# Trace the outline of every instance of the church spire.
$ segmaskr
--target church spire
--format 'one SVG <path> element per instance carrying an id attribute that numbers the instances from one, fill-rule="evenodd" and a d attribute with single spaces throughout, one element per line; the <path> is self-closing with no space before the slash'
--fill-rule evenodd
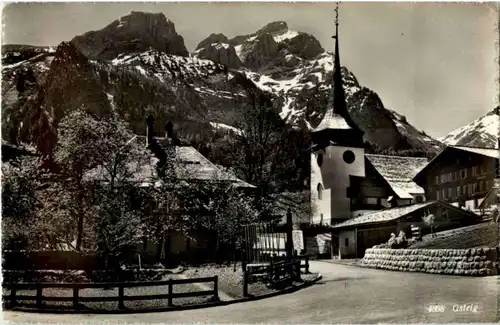
<path id="1" fill-rule="evenodd" d="M 333 67 L 333 80 L 331 100 L 328 109 L 319 125 L 313 130 L 313 133 L 324 133 L 321 131 L 332 130 L 350 130 L 356 133 L 356 138 L 362 137 L 363 132 L 359 128 L 352 119 L 347 108 L 344 89 L 343 87 L 342 70 L 340 62 L 339 39 L 339 4 L 338 2 L 335 11 L 335 35 L 331 37 L 335 40 L 335 49 Z"/>
<path id="2" fill-rule="evenodd" d="M 339 24 L 339 5 L 338 2 L 335 11 L 335 35 L 331 37 L 335 40 L 334 69 L 333 78 L 333 112 L 345 118 L 348 114 L 348 112 L 345 101 L 345 95 L 343 87 L 343 83 L 341 70 L 339 48 L 339 34 L 338 30 Z M 348 124 L 350 124 L 348 120 Z"/>

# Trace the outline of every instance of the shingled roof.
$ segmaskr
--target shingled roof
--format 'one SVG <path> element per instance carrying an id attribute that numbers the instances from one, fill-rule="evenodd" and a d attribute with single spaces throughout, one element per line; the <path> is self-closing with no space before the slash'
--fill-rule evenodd
<path id="1" fill-rule="evenodd" d="M 175 169 L 175 177 L 180 180 L 189 181 L 211 181 L 228 182 L 238 187 L 254 188 L 254 186 L 238 178 L 231 173 L 216 165 L 211 162 L 192 146 L 179 142 L 175 145 L 170 145 L 168 139 L 155 137 L 154 139 L 162 150 L 166 150 L 167 146 L 171 146 L 175 151 L 174 165 Z M 152 179 L 157 177 L 157 165 L 159 161 L 158 157 L 153 157 L 150 162 L 141 166 L 137 166 L 137 162 L 129 164 L 129 171 L 133 174 L 131 181 L 138 183 L 144 186 L 150 185 Z M 85 178 L 96 181 L 108 181 L 106 172 L 102 166 L 91 171 Z M 146 140 L 144 136 L 137 136 L 132 145 L 141 145 L 146 146 Z"/>
<path id="2" fill-rule="evenodd" d="M 437 205 L 449 209 L 459 211 L 463 214 L 469 215 L 472 217 L 477 217 L 477 215 L 471 212 L 440 201 L 428 201 L 428 202 L 399 207 L 389 208 L 375 212 L 362 215 L 358 217 L 352 218 L 338 224 L 333 225 L 330 227 L 334 229 L 351 228 L 373 224 L 378 224 L 396 220 L 404 217 L 418 210 Z"/>
<path id="3" fill-rule="evenodd" d="M 476 147 L 458 146 L 449 146 L 456 149 L 470 152 L 485 156 L 486 156 L 499 159 L 500 157 L 500 151 L 499 149 L 487 148 Z"/>
<path id="4" fill-rule="evenodd" d="M 413 198 L 412 194 L 425 194 L 424 189 L 415 183 L 413 179 L 428 163 L 427 158 L 405 157 L 382 155 L 378 155 L 366 154 L 365 156 L 368 161 L 388 184 L 398 197 L 402 199 L 409 199 Z"/>

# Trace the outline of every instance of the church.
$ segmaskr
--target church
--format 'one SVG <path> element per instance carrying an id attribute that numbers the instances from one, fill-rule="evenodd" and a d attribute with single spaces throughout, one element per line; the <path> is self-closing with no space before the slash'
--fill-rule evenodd
<path id="1" fill-rule="evenodd" d="M 335 45 L 333 83 L 333 96 L 327 111 L 319 125 L 312 131 L 311 176 L 311 199 L 312 215 L 311 222 L 317 224 L 332 224 L 344 221 L 351 217 L 350 180 L 352 176 L 365 177 L 365 155 L 363 141 L 363 132 L 355 123 L 350 116 L 346 104 L 342 78 L 339 51 L 338 18 L 338 7 L 337 9 L 336 33 L 334 37 Z"/>
<path id="2" fill-rule="evenodd" d="M 339 50 L 338 11 L 337 6 L 334 61 L 332 99 L 322 120 L 317 127 L 312 130 L 311 169 L 310 187 L 311 191 L 311 215 L 310 224 L 324 226 L 330 230 L 311 238 L 306 238 L 306 248 L 309 254 L 330 255 L 334 258 L 361 258 L 367 248 L 387 241 L 392 233 L 409 232 L 411 225 L 422 223 L 422 216 L 431 213 L 435 215 L 442 230 L 478 223 L 478 215 L 442 201 L 428 201 L 424 188 L 425 184 L 417 184 L 413 178 L 428 165 L 427 158 L 402 157 L 366 154 L 364 149 L 363 132 L 352 119 L 347 108 L 342 78 Z"/>

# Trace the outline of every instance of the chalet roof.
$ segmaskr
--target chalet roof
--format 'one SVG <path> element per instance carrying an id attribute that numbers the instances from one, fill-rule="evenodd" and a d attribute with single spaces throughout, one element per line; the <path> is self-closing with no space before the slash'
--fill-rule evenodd
<path id="1" fill-rule="evenodd" d="M 429 202 L 415 204 L 407 206 L 399 207 L 389 208 L 372 213 L 367 214 L 354 218 L 350 219 L 338 224 L 332 226 L 333 229 L 337 229 L 346 228 L 364 225 L 375 224 L 387 222 L 396 220 L 404 217 L 412 213 L 421 209 L 437 205 L 450 209 L 458 211 L 462 211 L 460 213 L 472 216 L 476 216 L 474 213 L 458 208 L 444 202 L 438 201 L 427 201 Z"/>
<path id="2" fill-rule="evenodd" d="M 433 165 L 434 161 L 435 161 L 440 157 L 450 151 L 450 149 L 455 150 L 459 150 L 464 152 L 476 154 L 488 157 L 499 159 L 500 157 L 500 149 L 486 148 L 478 147 L 456 146 L 447 146 L 442 150 L 422 169 L 418 173 L 414 178 L 419 177 L 423 174 L 423 172 Z"/>
<path id="3" fill-rule="evenodd" d="M 470 152 L 485 156 L 499 159 L 500 157 L 500 151 L 499 149 L 489 148 L 473 147 L 461 146 L 449 146 L 456 149 Z"/>
<path id="4" fill-rule="evenodd" d="M 229 172 L 224 170 L 211 162 L 192 146 L 183 144 L 171 146 L 175 149 L 175 155 L 174 162 L 176 179 L 188 181 L 219 181 L 232 183 L 238 187 L 242 187 L 253 188 L 254 186 L 241 180 Z M 157 165 L 160 159 L 153 157 L 150 162 L 141 166 L 137 166 L 137 162 L 129 164 L 128 169 L 132 176 L 132 181 L 146 186 L 150 184 L 152 179 L 157 177 Z M 92 180 L 103 181 L 107 181 L 108 174 L 101 166 L 90 172 L 86 178 Z M 165 149 L 168 141 L 164 138 L 155 138 L 163 149 Z M 145 145 L 145 141 L 144 137 L 137 137 L 136 145 Z"/>
<path id="5" fill-rule="evenodd" d="M 384 155 L 379 155 L 365 154 L 366 158 L 381 176 L 389 185 L 399 198 L 404 199 L 411 199 L 413 194 L 423 194 L 425 193 L 424 189 L 415 183 L 413 179 L 428 163 L 427 158 L 404 157 Z"/>

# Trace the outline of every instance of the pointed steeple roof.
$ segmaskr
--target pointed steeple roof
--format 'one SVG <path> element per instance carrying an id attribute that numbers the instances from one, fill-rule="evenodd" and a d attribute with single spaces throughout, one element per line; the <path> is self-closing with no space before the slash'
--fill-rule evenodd
<path id="1" fill-rule="evenodd" d="M 319 132 L 325 130 L 353 130 L 362 133 L 362 132 L 351 118 L 346 105 L 345 95 L 343 86 L 342 73 L 340 62 L 339 48 L 338 17 L 338 5 L 337 3 L 336 14 L 336 20 L 335 24 L 336 30 L 336 34 L 332 36 L 335 40 L 334 68 L 332 89 L 333 93 L 332 100 L 329 105 L 328 109 L 319 125 L 312 132 Z"/>

